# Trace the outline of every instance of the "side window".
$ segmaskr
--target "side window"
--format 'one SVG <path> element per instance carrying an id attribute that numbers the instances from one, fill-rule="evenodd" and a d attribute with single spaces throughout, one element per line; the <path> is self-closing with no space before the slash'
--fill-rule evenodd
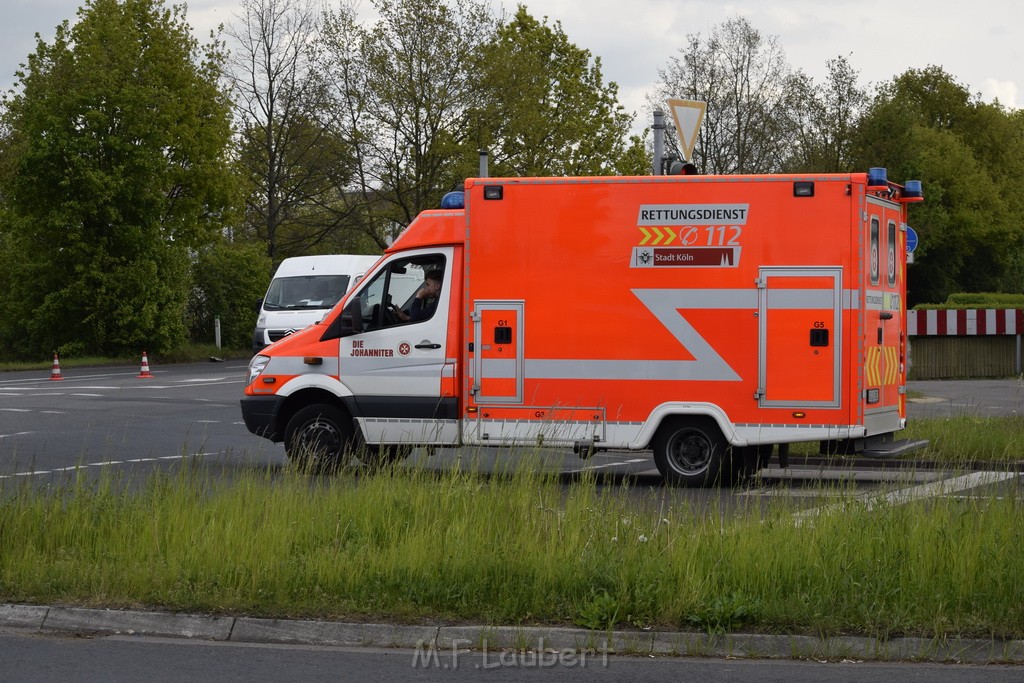
<path id="1" fill-rule="evenodd" d="M 878 217 L 872 217 L 870 225 L 870 285 L 878 285 L 880 278 L 880 227 Z"/>
<path id="2" fill-rule="evenodd" d="M 890 287 L 896 286 L 896 248 L 897 238 L 896 225 L 895 221 L 890 220 L 887 225 L 887 247 L 888 261 L 887 280 Z"/>
<path id="3" fill-rule="evenodd" d="M 358 302 L 358 314 L 352 317 L 359 319 L 355 326 L 357 332 L 425 321 L 433 317 L 443 286 L 447 279 L 445 257 L 440 254 L 419 254 L 419 255 L 396 259 L 388 263 L 385 268 L 363 286 L 351 306 Z"/>

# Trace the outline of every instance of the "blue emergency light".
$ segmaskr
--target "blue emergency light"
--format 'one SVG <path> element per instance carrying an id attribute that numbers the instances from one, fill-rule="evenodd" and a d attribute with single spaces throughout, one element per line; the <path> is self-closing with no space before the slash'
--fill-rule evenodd
<path id="1" fill-rule="evenodd" d="M 918 198 L 923 197 L 921 181 L 919 180 L 909 180 L 906 181 L 902 195 L 908 198 Z"/>
<path id="2" fill-rule="evenodd" d="M 441 209 L 465 209 L 464 191 L 453 191 L 444 195 L 441 202 Z"/>
<path id="3" fill-rule="evenodd" d="M 883 167 L 871 167 L 868 172 L 868 187 L 887 187 L 887 170 Z"/>

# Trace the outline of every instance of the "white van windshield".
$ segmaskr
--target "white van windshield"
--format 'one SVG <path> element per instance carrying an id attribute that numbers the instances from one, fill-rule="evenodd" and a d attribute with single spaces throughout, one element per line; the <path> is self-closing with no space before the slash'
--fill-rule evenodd
<path id="1" fill-rule="evenodd" d="M 275 278 L 270 286 L 263 306 L 265 310 L 326 309 L 332 308 L 346 293 L 350 279 L 349 275 L 332 274 L 334 275 L 315 275 Z"/>

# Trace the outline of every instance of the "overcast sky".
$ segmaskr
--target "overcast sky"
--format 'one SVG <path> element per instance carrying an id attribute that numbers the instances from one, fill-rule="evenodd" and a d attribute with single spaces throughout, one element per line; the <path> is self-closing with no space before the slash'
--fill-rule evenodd
<path id="1" fill-rule="evenodd" d="M 637 114 L 640 129 L 651 119 L 644 100 L 656 81 L 658 72 L 692 32 L 705 34 L 730 17 L 742 14 L 765 36 L 777 36 L 790 65 L 822 81 L 827 60 L 843 54 L 860 74 L 861 85 L 886 81 L 910 68 L 939 65 L 973 93 L 979 93 L 986 102 L 997 97 L 1006 107 L 1024 107 L 1024 4 L 1020 0 L 924 1 L 892 0 L 842 0 L 732 0 L 522 0 L 533 16 L 560 20 L 569 40 L 601 57 L 605 79 L 619 83 L 621 101 L 628 110 Z M 55 26 L 66 18 L 73 23 L 82 0 L 2 0 L 4 9 L 0 25 L 0 88 L 7 90 L 14 82 L 14 72 L 34 48 L 34 33 L 51 41 Z M 238 6 L 237 0 L 189 0 L 188 20 L 202 41 L 218 23 L 232 22 Z M 514 12 L 515 1 L 503 3 L 508 12 Z M 371 6 L 370 0 L 361 0 L 364 9 Z"/>

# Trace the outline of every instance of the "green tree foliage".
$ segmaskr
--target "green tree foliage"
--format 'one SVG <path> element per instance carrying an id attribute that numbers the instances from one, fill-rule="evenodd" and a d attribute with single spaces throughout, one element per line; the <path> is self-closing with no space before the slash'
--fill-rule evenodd
<path id="1" fill-rule="evenodd" d="M 230 349 L 246 349 L 250 347 L 257 316 L 256 303 L 265 293 L 270 281 L 269 268 L 270 259 L 260 244 L 220 241 L 199 251 L 195 261 L 195 275 L 188 307 L 188 319 L 190 336 L 193 341 L 209 343 L 214 341 L 215 318 L 220 317 L 222 347 Z"/>
<path id="2" fill-rule="evenodd" d="M 355 166 L 352 185 L 338 190 L 339 209 L 384 247 L 387 239 L 424 209 L 438 206 L 441 196 L 462 180 L 460 161 L 477 153 L 466 146 L 470 130 L 467 113 L 478 106 L 481 96 L 467 67 L 479 47 L 492 35 L 494 23 L 487 5 L 477 0 L 373 0 L 380 19 L 369 28 L 358 21 L 356 3 L 344 4 L 328 18 L 324 39 L 330 60 L 324 68 L 333 78 L 340 139 L 349 143 L 354 151 Z"/>
<path id="3" fill-rule="evenodd" d="M 633 118 L 619 105 L 617 83 L 603 81 L 600 58 L 570 42 L 558 21 L 552 26 L 533 17 L 520 5 L 515 16 L 498 28 L 495 37 L 481 49 L 478 68 L 479 86 L 484 102 L 482 111 L 471 113 L 471 120 L 480 127 L 479 145 L 492 153 L 494 174 L 513 176 L 603 175 L 618 173 L 643 173 L 647 163 L 627 154 L 626 140 Z M 634 148 L 641 144 L 637 138 L 629 141 Z"/>
<path id="4" fill-rule="evenodd" d="M 803 73 L 796 73 L 790 82 L 792 89 L 790 95 L 794 100 L 789 107 L 794 119 L 793 142 L 787 146 L 788 157 L 784 167 L 787 172 L 839 173 L 854 170 L 852 156 L 853 136 L 860 116 L 867 103 L 868 94 L 858 85 L 858 73 L 843 56 L 827 61 L 828 76 L 825 83 L 818 85 Z"/>
<path id="5" fill-rule="evenodd" d="M 1018 116 L 1008 115 L 999 105 L 980 102 L 941 68 L 932 66 L 922 70 L 912 69 L 881 86 L 861 120 L 856 135 L 856 166 L 865 169 L 870 166 L 886 166 L 891 180 L 921 179 L 927 201 L 911 209 L 911 222 L 921 237 L 909 275 L 910 303 L 943 301 L 955 291 L 1008 291 L 1020 288 L 1019 266 L 1024 245 L 1024 214 L 1020 183 L 1024 145 Z"/>
<path id="6" fill-rule="evenodd" d="M 7 158 L 0 184 L 9 209 L 9 289 L 3 305 L 5 344 L 22 355 L 36 357 L 49 351 L 113 354 L 164 351 L 185 340 L 184 312 L 189 280 L 189 250 L 211 241 L 229 215 L 234 185 L 226 159 L 230 136 L 229 101 L 217 85 L 222 58 L 216 42 L 201 49 L 190 33 L 182 7 L 166 8 L 160 0 L 89 0 L 80 11 L 76 25 L 59 25 L 52 45 L 39 40 L 4 111 Z"/>

